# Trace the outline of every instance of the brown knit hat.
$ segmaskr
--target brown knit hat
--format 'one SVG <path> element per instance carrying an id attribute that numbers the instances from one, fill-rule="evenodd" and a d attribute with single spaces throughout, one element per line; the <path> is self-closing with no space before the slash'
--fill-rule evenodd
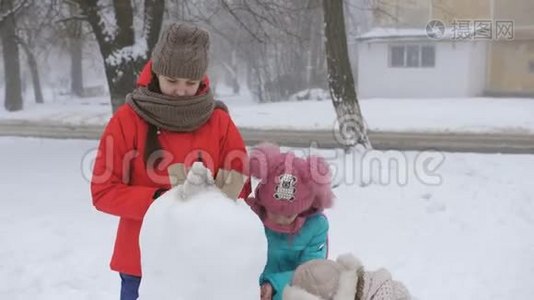
<path id="1" fill-rule="evenodd" d="M 199 80 L 203 77 L 207 70 L 208 62 L 208 52 L 210 43 L 209 38 L 209 33 L 199 27 L 182 23 L 173 23 L 164 30 L 152 53 L 152 69 L 156 74 L 166 76 L 172 78 L 185 78 Z"/>

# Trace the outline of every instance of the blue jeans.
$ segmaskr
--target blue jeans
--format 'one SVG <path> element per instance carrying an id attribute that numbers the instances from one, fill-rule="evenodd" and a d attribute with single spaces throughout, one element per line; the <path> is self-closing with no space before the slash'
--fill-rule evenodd
<path id="1" fill-rule="evenodd" d="M 141 277 L 120 273 L 121 281 L 121 293 L 120 300 L 134 300 L 138 299 L 138 292 L 141 279 Z"/>

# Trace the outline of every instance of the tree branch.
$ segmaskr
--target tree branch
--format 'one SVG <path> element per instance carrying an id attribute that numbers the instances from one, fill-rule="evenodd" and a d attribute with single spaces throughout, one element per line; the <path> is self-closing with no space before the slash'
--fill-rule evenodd
<path id="1" fill-rule="evenodd" d="M 15 15 L 22 10 L 32 5 L 34 1 L 27 0 L 23 0 L 19 2 L 12 8 L 7 11 L 0 14 L 0 27 L 4 21 L 11 16 Z M 0 1 L 0 7 L 3 11 L 5 4 L 3 0 L 1 3 Z"/>
<path id="2" fill-rule="evenodd" d="M 229 6 L 225 0 L 220 0 L 223 7 L 240 25 L 240 26 L 248 32 L 254 39 L 260 43 L 264 43 L 264 41 L 260 38 L 253 32 L 249 29 L 249 27 L 245 24 L 243 22 L 235 13 L 231 7 Z"/>
<path id="3" fill-rule="evenodd" d="M 63 23 L 67 23 L 73 21 L 87 21 L 87 17 L 82 15 L 77 15 L 79 16 L 73 16 L 65 18 L 62 18 L 56 21 L 56 23 L 60 24 Z"/>
<path id="4" fill-rule="evenodd" d="M 101 52 L 104 58 L 108 57 L 112 53 L 111 42 L 113 38 L 105 33 L 105 26 L 104 21 L 102 17 L 99 12 L 98 0 L 74 0 L 79 6 L 81 10 L 86 17 L 86 19 L 89 23 L 95 36 L 97 41 L 101 48 Z"/>

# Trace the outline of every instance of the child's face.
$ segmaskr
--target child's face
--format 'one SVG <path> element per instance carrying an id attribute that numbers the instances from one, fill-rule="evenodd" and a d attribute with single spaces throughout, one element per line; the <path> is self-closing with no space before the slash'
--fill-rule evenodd
<path id="1" fill-rule="evenodd" d="M 163 94 L 169 96 L 192 96 L 196 94 L 200 85 L 200 80 L 195 80 L 184 78 L 170 78 L 162 75 L 158 75 L 159 85 L 160 83 L 160 88 Z"/>
<path id="2" fill-rule="evenodd" d="M 276 214 L 272 214 L 274 213 L 267 212 L 267 218 L 271 221 L 279 225 L 289 225 L 293 223 L 297 217 L 298 215 L 296 214 L 291 216 L 287 216 Z"/>

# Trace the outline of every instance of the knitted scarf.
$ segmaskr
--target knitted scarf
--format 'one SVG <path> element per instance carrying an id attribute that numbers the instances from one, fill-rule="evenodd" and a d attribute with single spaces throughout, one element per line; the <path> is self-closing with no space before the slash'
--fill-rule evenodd
<path id="1" fill-rule="evenodd" d="M 144 153 L 144 160 L 146 164 L 149 160 L 149 157 L 155 152 L 161 149 L 158 140 L 158 134 L 160 128 L 171 131 L 180 132 L 191 132 L 199 128 L 209 120 L 214 108 L 219 108 L 229 112 L 226 106 L 222 101 L 214 100 L 210 90 L 200 95 L 191 96 L 173 97 L 150 91 L 145 87 L 140 87 L 127 96 L 127 104 L 149 124 L 146 139 Z"/>
<path id="2" fill-rule="evenodd" d="M 162 94 L 149 91 L 146 87 L 139 87 L 127 96 L 127 104 L 148 123 L 158 128 L 176 132 L 191 132 L 199 128 L 208 121 L 216 105 L 211 91 L 201 95 L 173 97 Z"/>

